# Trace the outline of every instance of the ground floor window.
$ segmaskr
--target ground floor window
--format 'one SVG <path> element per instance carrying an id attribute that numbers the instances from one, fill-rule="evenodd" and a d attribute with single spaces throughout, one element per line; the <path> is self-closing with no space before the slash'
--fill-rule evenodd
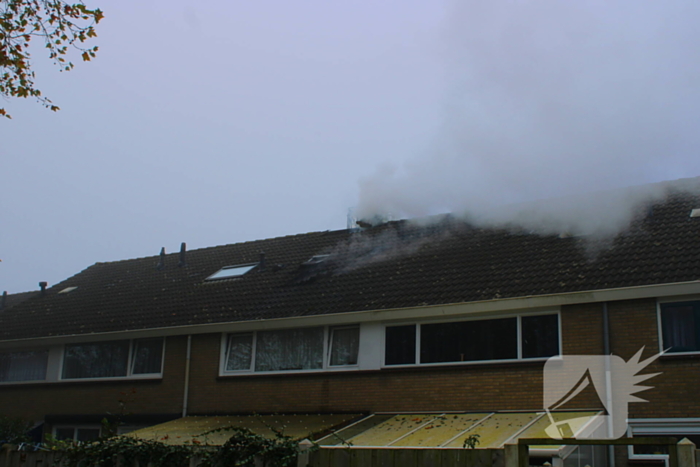
<path id="1" fill-rule="evenodd" d="M 385 365 L 422 364 L 539 358 L 544 358 L 559 355 L 559 314 L 538 315 L 435 323 L 423 323 L 394 326 L 386 326 L 385 331 Z"/>
<path id="2" fill-rule="evenodd" d="M 100 436 L 101 432 L 100 426 L 94 425 L 89 426 L 58 426 L 53 429 L 53 436 L 58 440 L 65 440 L 79 442 L 88 442 L 97 440 Z"/>
<path id="3" fill-rule="evenodd" d="M 700 419 L 682 419 L 684 418 L 670 419 L 631 419 L 629 422 L 629 428 L 628 435 L 635 438 L 662 437 L 674 437 L 679 441 L 686 438 L 696 444 L 696 446 L 700 445 Z M 668 458 L 669 451 L 668 445 L 637 445 L 628 447 L 628 451 L 630 459 L 645 460 L 663 460 Z"/>

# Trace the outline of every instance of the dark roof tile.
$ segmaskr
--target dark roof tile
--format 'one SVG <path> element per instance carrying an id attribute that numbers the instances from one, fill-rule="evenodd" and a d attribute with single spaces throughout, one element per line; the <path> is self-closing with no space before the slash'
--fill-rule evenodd
<path id="1" fill-rule="evenodd" d="M 419 226 L 405 221 L 391 222 L 359 233 L 348 230 L 310 233 L 187 251 L 187 267 L 178 267 L 178 253 L 165 255 L 165 269 L 157 270 L 158 256 L 95 264 L 45 291 L 0 312 L 0 340 L 178 326 L 444 304 L 683 281 L 700 279 L 700 218 L 689 218 L 690 208 L 700 206 L 700 196 L 679 191 L 654 205 L 652 218 L 639 217 L 629 229 L 610 241 L 601 242 L 585 237 L 543 236 L 499 229 L 478 229 L 448 216 L 431 226 Z M 214 281 L 204 280 L 224 266 L 258 262 L 260 252 L 265 252 L 267 265 L 236 278 Z M 313 255 L 331 254 L 325 261 L 313 265 L 305 264 Z M 59 290 L 77 285 L 76 291 L 58 295 Z"/>

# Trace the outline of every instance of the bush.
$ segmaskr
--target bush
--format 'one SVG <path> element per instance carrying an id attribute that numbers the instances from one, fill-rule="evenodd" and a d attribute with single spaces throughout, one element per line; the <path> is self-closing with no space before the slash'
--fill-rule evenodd
<path id="1" fill-rule="evenodd" d="M 7 444 L 18 444 L 30 441 L 29 437 L 27 434 L 32 427 L 32 423 L 20 418 L 14 418 L 2 416 L 0 414 L 0 445 Z"/>

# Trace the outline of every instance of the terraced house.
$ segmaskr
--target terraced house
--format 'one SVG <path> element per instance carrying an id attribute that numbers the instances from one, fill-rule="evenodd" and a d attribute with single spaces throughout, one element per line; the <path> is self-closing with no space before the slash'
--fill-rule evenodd
<path id="1" fill-rule="evenodd" d="M 33 293 L 6 297 L 0 312 L 0 414 L 34 420 L 43 432 L 66 438 L 89 439 L 97 435 L 105 414 L 119 415 L 128 430 L 195 415 L 225 416 L 263 414 L 327 417 L 331 425 L 349 424 L 359 444 L 425 445 L 425 440 L 410 437 L 439 417 L 453 419 L 451 435 L 432 442 L 442 447 L 461 443 L 471 427 L 495 448 L 546 423 L 543 398 L 543 367 L 552 356 L 614 354 L 628 361 L 642 347 L 644 359 L 666 350 L 646 371 L 659 373 L 641 395 L 648 403 L 629 403 L 629 436 L 680 435 L 699 442 L 700 424 L 700 193 L 670 188 L 666 196 L 645 207 L 626 230 L 601 245 L 588 236 L 540 235 L 509 228 L 481 228 L 448 216 L 420 225 L 399 220 L 367 228 L 311 233 L 208 248 L 156 256 L 93 265 L 62 282 Z M 584 391 L 562 408 L 591 415 L 606 410 L 596 392 Z M 394 424 L 396 437 L 381 441 L 378 427 Z M 622 457 L 654 459 L 658 452 L 626 451 Z M 401 435 L 400 416 L 419 421 Z M 509 432 L 498 420 L 509 420 Z"/>

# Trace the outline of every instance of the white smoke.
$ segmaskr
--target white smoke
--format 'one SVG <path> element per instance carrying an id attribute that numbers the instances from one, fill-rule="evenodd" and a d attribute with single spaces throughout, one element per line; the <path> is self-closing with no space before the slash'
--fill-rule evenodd
<path id="1" fill-rule="evenodd" d="M 663 196 L 664 188 L 612 191 L 605 190 L 657 181 L 700 175 L 700 133 L 697 129 L 700 94 L 700 3 L 694 0 L 586 0 L 458 0 L 451 6 L 445 31 L 444 63 L 448 82 L 443 127 L 434 145 L 402 167 L 381 166 L 375 174 L 361 181 L 357 217 L 414 217 L 449 212 L 486 224 L 518 224 L 546 231 L 574 230 L 613 233 L 623 228 L 644 202 Z M 603 192 L 595 198 L 581 197 L 544 203 L 524 211 L 519 203 L 542 199 L 557 199 L 588 192 Z"/>

